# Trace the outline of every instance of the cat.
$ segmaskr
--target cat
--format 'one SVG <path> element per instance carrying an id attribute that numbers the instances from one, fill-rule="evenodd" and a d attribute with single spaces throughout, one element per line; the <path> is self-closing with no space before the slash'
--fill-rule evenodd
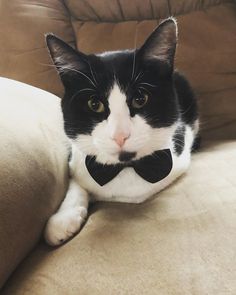
<path id="1" fill-rule="evenodd" d="M 191 152 L 198 137 L 199 129 L 199 124 L 197 104 L 194 93 L 186 78 L 174 70 L 174 60 L 177 41 L 177 24 L 174 18 L 169 18 L 161 23 L 151 34 L 139 49 L 107 52 L 87 55 L 74 49 L 51 33 L 46 35 L 46 40 L 49 52 L 59 74 L 65 89 L 65 94 L 61 104 L 64 118 L 65 131 L 71 142 L 72 149 L 69 163 L 71 178 L 67 194 L 58 211 L 49 219 L 45 231 L 45 239 L 51 245 L 60 245 L 73 236 L 78 232 L 87 215 L 89 201 L 97 200 L 136 203 L 143 202 L 166 187 L 187 170 L 190 163 Z"/>

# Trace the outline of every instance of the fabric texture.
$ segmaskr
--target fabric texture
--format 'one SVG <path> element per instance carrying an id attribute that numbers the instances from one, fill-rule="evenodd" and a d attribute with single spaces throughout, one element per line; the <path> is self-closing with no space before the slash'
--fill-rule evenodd
<path id="1" fill-rule="evenodd" d="M 28 257 L 8 283 L 2 295 L 35 295 L 48 294 L 52 295 L 103 294 L 172 294 L 176 295 L 203 294 L 236 294 L 236 286 L 235 282 L 236 270 L 235 260 L 236 250 L 236 183 L 235 174 L 236 160 L 235 156 L 236 142 L 210 142 L 201 152 L 194 155 L 191 167 L 188 173 L 168 188 L 159 194 L 156 199 L 139 205 L 100 203 L 95 204 L 90 210 L 89 218 L 79 235 L 63 246 L 52 250 L 43 243 Z"/>
<path id="2" fill-rule="evenodd" d="M 52 0 L 48 1 L 42 0 L 33 1 L 17 0 L 10 1 L 6 0 L 2 0 L 0 6 L 0 52 L 1 56 L 0 69 L 0 76 L 2 76 L 20 81 L 49 91 L 57 95 L 62 95 L 63 91 L 60 81 L 51 63 L 46 47 L 45 38 L 44 33 L 52 32 L 61 36 L 64 40 L 73 45 L 74 41 L 73 29 L 70 24 L 70 18 L 62 1 L 58 0 Z"/>
<path id="3" fill-rule="evenodd" d="M 63 130 L 63 123 L 59 100 L 57 97 L 49 93 L 21 83 L 6 79 L 0 78 L 0 87 L 1 91 L 0 96 L 0 153 L 1 157 L 0 164 L 0 288 L 5 280 L 17 265 L 36 244 L 39 240 L 43 229 L 47 220 L 57 208 L 64 196 L 67 185 L 68 174 L 67 167 L 67 148 L 65 136 Z"/>

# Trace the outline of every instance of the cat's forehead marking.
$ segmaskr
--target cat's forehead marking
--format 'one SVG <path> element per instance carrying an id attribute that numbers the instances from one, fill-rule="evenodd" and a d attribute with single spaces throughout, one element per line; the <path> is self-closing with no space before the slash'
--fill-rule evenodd
<path id="1" fill-rule="evenodd" d="M 114 84 L 110 92 L 108 97 L 108 101 L 109 107 L 111 114 L 121 115 L 125 115 L 129 114 L 129 110 L 128 106 L 126 102 L 126 96 L 122 91 L 116 82 Z"/>

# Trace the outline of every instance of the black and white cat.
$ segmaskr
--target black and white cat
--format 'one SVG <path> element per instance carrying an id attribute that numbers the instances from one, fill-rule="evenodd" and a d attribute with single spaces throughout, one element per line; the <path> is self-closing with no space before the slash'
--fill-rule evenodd
<path id="1" fill-rule="evenodd" d="M 71 179 L 67 194 L 57 213 L 50 218 L 46 227 L 45 234 L 46 241 L 52 245 L 59 245 L 78 232 L 87 214 L 89 200 L 116 201 L 120 202 L 141 203 L 166 187 L 187 170 L 190 163 L 191 153 L 199 128 L 197 106 L 193 91 L 185 78 L 174 70 L 174 58 L 177 40 L 177 26 L 174 19 L 170 18 L 161 23 L 148 38 L 140 49 L 119 51 L 88 55 L 75 50 L 52 34 L 48 34 L 46 38 L 51 57 L 59 73 L 65 88 L 65 94 L 62 104 L 66 133 L 71 140 L 72 150 L 70 162 Z"/>

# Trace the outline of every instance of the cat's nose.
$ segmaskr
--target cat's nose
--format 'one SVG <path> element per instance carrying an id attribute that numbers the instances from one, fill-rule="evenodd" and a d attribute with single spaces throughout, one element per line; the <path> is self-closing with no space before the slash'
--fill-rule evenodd
<path id="1" fill-rule="evenodd" d="M 117 134 L 113 137 L 113 140 L 121 147 L 123 146 L 125 142 L 129 137 L 131 135 L 123 133 L 119 133 Z"/>

